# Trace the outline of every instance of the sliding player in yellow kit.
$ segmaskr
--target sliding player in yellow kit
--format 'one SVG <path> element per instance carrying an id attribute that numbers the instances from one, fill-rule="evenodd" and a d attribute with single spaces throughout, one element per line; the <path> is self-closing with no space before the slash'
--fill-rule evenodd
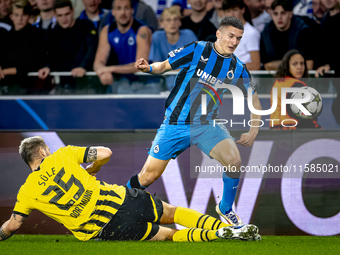
<path id="1" fill-rule="evenodd" d="M 137 189 L 130 189 L 124 186 L 113 185 L 97 180 L 94 176 L 109 160 L 112 153 L 110 149 L 105 147 L 79 147 L 71 146 L 63 147 L 52 154 L 42 137 L 36 136 L 22 140 L 19 152 L 32 171 L 20 189 L 17 197 L 17 201 L 10 219 L 0 227 L 0 241 L 5 240 L 12 236 L 33 210 L 38 210 L 66 227 L 80 240 L 85 241 L 95 238 L 100 238 L 104 240 L 142 240 L 205 241 L 211 241 L 219 238 L 228 239 L 254 240 L 258 232 L 258 228 L 253 225 L 230 226 L 213 217 L 205 215 L 191 209 L 169 205 L 147 192 Z M 188 229 L 178 230 L 160 226 L 160 224 L 171 224 L 176 223 L 186 227 Z M 80 164 L 92 162 L 85 170 Z"/>

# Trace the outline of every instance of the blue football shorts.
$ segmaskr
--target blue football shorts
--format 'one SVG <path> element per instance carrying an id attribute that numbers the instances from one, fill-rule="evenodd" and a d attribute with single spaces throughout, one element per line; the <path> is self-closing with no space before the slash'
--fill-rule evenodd
<path id="1" fill-rule="evenodd" d="M 162 124 L 158 130 L 154 140 L 151 148 L 148 154 L 157 159 L 164 160 L 174 159 L 180 154 L 188 148 L 195 145 L 208 156 L 213 147 L 223 140 L 229 138 L 235 140 L 230 134 L 226 127 L 222 124 L 212 125 L 174 125 Z"/>

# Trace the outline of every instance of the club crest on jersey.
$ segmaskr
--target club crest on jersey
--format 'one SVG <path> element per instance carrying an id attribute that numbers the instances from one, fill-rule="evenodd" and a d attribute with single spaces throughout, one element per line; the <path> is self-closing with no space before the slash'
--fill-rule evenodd
<path id="1" fill-rule="evenodd" d="M 153 153 L 158 153 L 159 151 L 159 145 L 157 145 L 155 146 L 153 151 L 155 152 Z"/>
<path id="2" fill-rule="evenodd" d="M 119 37 L 114 37 L 114 41 L 117 45 L 119 42 Z"/>
<path id="3" fill-rule="evenodd" d="M 134 36 L 130 36 L 128 39 L 128 43 L 130 46 L 134 45 L 135 41 L 133 37 Z"/>
<path id="4" fill-rule="evenodd" d="M 227 75 L 228 79 L 232 80 L 234 78 L 234 74 L 233 70 L 229 70 L 227 73 Z"/>

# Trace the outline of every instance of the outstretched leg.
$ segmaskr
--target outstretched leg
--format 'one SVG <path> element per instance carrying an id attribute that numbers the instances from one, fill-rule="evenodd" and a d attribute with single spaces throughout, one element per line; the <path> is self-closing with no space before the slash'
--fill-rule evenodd
<path id="1" fill-rule="evenodd" d="M 229 224 L 237 224 L 235 225 L 243 224 L 240 218 L 233 212 L 232 208 L 235 198 L 237 190 L 239 183 L 240 172 L 239 172 L 241 165 L 241 159 L 239 151 L 236 144 L 233 139 L 228 138 L 218 143 L 210 152 L 210 156 L 218 161 L 230 171 L 223 173 L 223 194 L 222 199 L 219 205 L 217 205 L 216 210 Z"/>
<path id="2" fill-rule="evenodd" d="M 129 188 L 136 188 L 144 190 L 146 188 L 159 178 L 164 171 L 170 159 L 168 160 L 161 160 L 153 157 L 149 155 L 140 173 L 131 177 L 127 184 L 128 189 Z"/>

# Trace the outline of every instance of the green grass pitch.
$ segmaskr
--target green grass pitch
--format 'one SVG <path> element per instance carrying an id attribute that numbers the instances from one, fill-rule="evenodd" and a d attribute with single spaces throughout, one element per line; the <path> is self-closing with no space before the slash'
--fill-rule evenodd
<path id="1" fill-rule="evenodd" d="M 121 254 L 126 255 L 130 254 L 157 255 L 164 254 L 169 255 L 192 254 L 196 255 L 201 254 L 213 254 L 217 255 L 236 254 L 259 254 L 263 255 L 284 254 L 339 254 L 340 248 L 340 236 L 325 237 L 305 236 L 263 236 L 261 242 L 251 242 L 236 240 L 219 240 L 211 242 L 201 243 L 176 243 L 168 241 L 164 242 L 148 242 L 128 241 L 122 242 L 120 241 L 106 242 L 92 240 L 88 242 L 84 242 L 78 241 L 74 236 L 47 235 L 15 235 L 4 242 L 0 242 L 0 255 L 11 254 L 11 255 L 20 254 L 38 254 L 51 255 L 56 254 L 60 255 L 71 254 L 93 255 L 98 254 L 115 254 L 113 255 Z"/>

